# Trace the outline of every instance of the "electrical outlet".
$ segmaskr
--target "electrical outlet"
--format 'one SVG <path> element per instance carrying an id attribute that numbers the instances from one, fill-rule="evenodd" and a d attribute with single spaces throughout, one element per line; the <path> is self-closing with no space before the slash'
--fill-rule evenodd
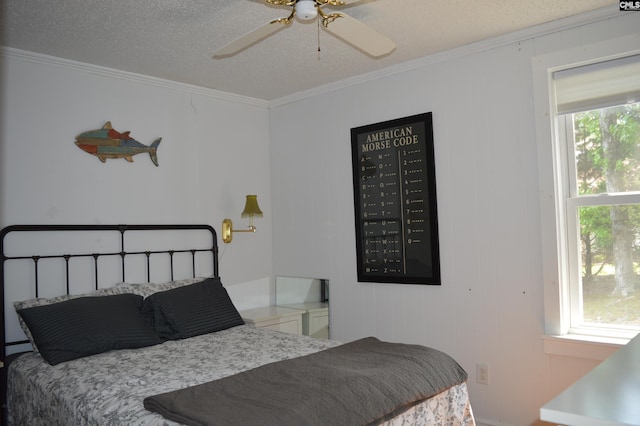
<path id="1" fill-rule="evenodd" d="M 476 367 L 476 380 L 478 384 L 488 385 L 489 383 L 489 369 L 487 365 L 485 364 L 477 364 Z"/>

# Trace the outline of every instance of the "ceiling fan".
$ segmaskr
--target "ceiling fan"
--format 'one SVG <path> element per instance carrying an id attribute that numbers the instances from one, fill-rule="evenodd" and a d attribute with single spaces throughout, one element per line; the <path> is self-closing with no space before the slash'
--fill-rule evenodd
<path id="1" fill-rule="evenodd" d="M 343 13 L 334 12 L 330 13 L 323 11 L 322 6 L 338 7 L 356 3 L 363 0 L 263 0 L 269 4 L 279 6 L 291 6 L 291 12 L 289 16 L 273 20 L 257 28 L 224 46 L 217 50 L 212 57 L 216 58 L 231 56 L 249 47 L 267 37 L 292 24 L 296 15 L 300 20 L 308 21 L 318 18 L 326 30 L 339 38 L 373 57 L 379 57 L 388 54 L 394 50 L 396 46 L 394 42 L 387 37 L 375 31 L 358 20 Z"/>

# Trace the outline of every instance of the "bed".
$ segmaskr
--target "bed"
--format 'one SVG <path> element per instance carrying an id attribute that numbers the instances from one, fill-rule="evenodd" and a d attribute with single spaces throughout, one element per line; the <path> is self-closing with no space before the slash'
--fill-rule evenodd
<path id="1" fill-rule="evenodd" d="M 231 301 L 218 273 L 218 250 L 215 230 L 207 225 L 29 225 L 5 227 L 0 233 L 2 318 L 1 338 L 3 425 L 153 425 L 306 424 L 475 425 L 466 385 L 466 372 L 452 359 L 442 352 L 421 346 L 390 343 L 368 338 L 346 343 L 289 334 L 246 325 Z"/>

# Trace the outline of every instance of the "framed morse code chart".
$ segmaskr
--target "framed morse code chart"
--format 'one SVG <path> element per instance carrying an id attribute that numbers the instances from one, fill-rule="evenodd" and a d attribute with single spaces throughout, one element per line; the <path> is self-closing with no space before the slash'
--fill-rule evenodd
<path id="1" fill-rule="evenodd" d="M 358 282 L 405 283 L 441 285 L 432 118 L 431 112 L 350 129 L 351 134 L 358 276 Z"/>

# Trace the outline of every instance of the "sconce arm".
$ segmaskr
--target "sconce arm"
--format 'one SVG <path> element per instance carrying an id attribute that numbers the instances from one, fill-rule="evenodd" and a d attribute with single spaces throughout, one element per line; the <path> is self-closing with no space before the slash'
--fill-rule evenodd
<path id="1" fill-rule="evenodd" d="M 232 234 L 239 232 L 251 232 L 255 233 L 258 229 L 254 226 L 249 224 L 248 229 L 233 229 L 231 219 L 224 219 L 222 223 L 222 239 L 224 243 L 230 243 L 232 240 Z"/>

